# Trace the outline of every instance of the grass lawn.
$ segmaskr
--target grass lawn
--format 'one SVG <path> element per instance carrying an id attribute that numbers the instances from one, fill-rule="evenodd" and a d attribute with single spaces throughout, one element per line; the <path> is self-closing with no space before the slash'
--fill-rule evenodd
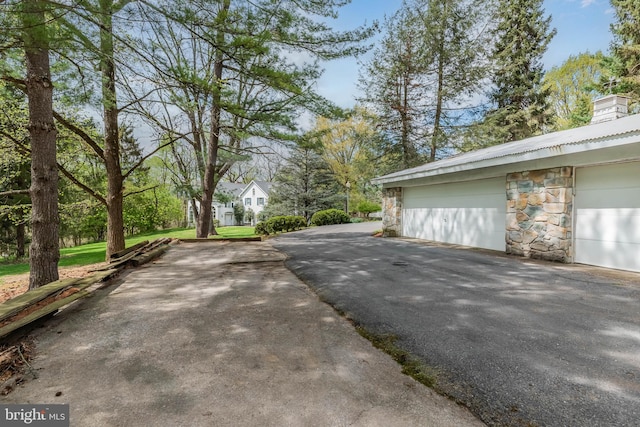
<path id="1" fill-rule="evenodd" d="M 78 266 L 99 263 L 105 261 L 106 251 L 106 242 L 100 242 L 73 247 L 61 249 L 59 267 L 72 266 Z M 145 240 L 151 241 L 160 238 L 168 237 L 177 238 L 195 238 L 195 229 L 190 229 L 176 228 L 137 235 L 126 238 L 126 247 L 129 247 Z M 254 227 L 235 226 L 237 227 L 220 227 L 216 229 L 219 235 L 212 238 L 250 237 L 254 235 Z M 17 263 L 0 263 L 0 277 L 7 275 L 12 275 L 26 273 L 29 271 L 29 264 L 27 259 L 26 261 Z"/>

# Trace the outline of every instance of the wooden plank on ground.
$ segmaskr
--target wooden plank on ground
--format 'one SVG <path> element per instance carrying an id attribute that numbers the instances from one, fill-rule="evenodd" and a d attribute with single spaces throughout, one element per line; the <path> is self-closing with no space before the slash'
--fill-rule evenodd
<path id="1" fill-rule="evenodd" d="M 109 279 L 116 275 L 120 271 L 117 269 L 111 269 L 109 270 L 105 270 L 94 273 L 81 279 L 76 283 L 73 286 L 79 289 L 84 289 L 95 284 Z"/>
<path id="2" fill-rule="evenodd" d="M 48 284 L 36 289 L 28 291 L 26 293 L 0 304 L 0 321 L 3 321 L 17 314 L 31 306 L 41 301 L 58 292 L 62 292 L 67 288 L 72 286 L 81 290 L 108 279 L 118 273 L 119 269 L 110 269 L 110 270 L 98 272 L 80 279 L 76 278 L 62 280 Z"/>
<path id="3" fill-rule="evenodd" d="M 60 308 L 72 302 L 89 294 L 90 292 L 86 290 L 81 290 L 65 298 L 56 301 L 47 305 L 23 318 L 4 326 L 5 327 L 0 328 L 0 338 L 3 338 L 16 330 L 30 323 L 56 311 Z"/>
<path id="4" fill-rule="evenodd" d="M 160 246 L 148 252 L 139 255 L 132 260 L 132 264 L 137 267 L 151 261 L 156 258 L 157 258 L 163 254 L 168 250 L 168 246 L 166 245 L 164 246 Z"/>
<path id="5" fill-rule="evenodd" d="M 81 279 L 75 278 L 64 279 L 49 283 L 38 288 L 28 291 L 23 294 L 6 301 L 0 304 L 0 321 L 4 320 L 16 314 L 25 308 L 38 302 L 46 298 L 52 294 L 77 283 Z"/>
<path id="6" fill-rule="evenodd" d="M 129 253 L 133 251 L 135 251 L 145 246 L 150 242 L 147 240 L 144 241 L 139 243 L 123 250 L 115 253 L 111 254 L 110 259 L 115 259 L 120 258 Z"/>

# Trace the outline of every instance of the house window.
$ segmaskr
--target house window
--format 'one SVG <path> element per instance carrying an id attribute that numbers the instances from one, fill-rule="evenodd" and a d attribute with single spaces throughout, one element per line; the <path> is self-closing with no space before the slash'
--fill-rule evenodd
<path id="1" fill-rule="evenodd" d="M 255 188 L 253 188 L 252 191 L 252 195 L 255 196 Z"/>
<path id="2" fill-rule="evenodd" d="M 244 203 L 245 206 L 251 206 L 251 198 L 245 198 Z"/>
<path id="3" fill-rule="evenodd" d="M 260 197 L 258 198 L 257 199 L 257 206 L 264 206 L 265 202 L 264 198 Z"/>

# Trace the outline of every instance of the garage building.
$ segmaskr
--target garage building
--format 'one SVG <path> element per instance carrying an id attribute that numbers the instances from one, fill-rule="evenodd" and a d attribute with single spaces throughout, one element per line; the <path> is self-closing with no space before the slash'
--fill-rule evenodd
<path id="1" fill-rule="evenodd" d="M 596 102 L 595 123 L 580 128 L 548 134 L 467 153 L 377 178 L 375 182 L 383 185 L 383 225 L 385 235 L 410 237 L 434 241 L 503 251 L 520 256 L 570 263 L 574 262 L 640 272 L 640 115 L 624 116 L 626 112 L 619 97 L 610 96 Z"/>

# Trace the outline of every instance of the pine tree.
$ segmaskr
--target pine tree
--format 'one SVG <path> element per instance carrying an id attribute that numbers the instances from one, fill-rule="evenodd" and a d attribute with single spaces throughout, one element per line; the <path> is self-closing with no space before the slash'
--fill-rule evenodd
<path id="1" fill-rule="evenodd" d="M 149 24 L 160 43 L 152 43 L 149 49 L 153 64 L 161 65 L 157 76 L 151 78 L 160 85 L 157 95 L 165 106 L 165 116 L 160 118 L 149 115 L 154 124 L 179 143 L 190 147 L 197 167 L 199 186 L 186 182 L 190 198 L 201 201 L 197 217 L 197 237 L 205 237 L 214 231 L 211 227 L 211 204 L 216 186 L 236 161 L 246 158 L 248 153 L 261 152 L 255 144 L 264 138 L 273 141 L 293 140 L 296 132 L 297 119 L 303 111 L 332 114 L 333 106 L 314 91 L 314 82 L 320 75 L 319 61 L 347 57 L 367 50 L 361 43 L 372 34 L 371 29 L 362 28 L 351 31 L 335 31 L 327 24 L 349 0 L 250 1 L 246 0 L 193 0 L 186 2 L 165 2 L 160 12 L 171 18 L 168 25 L 160 25 L 165 19 L 149 19 Z M 152 99 L 149 111 L 157 108 L 157 99 Z"/>
<path id="2" fill-rule="evenodd" d="M 31 220 L 32 241 L 30 247 L 30 267 L 29 288 L 33 289 L 58 279 L 59 243 L 58 180 L 56 161 L 56 131 L 53 114 L 53 87 L 49 54 L 50 35 L 48 31 L 48 3 L 37 0 L 28 0 L 21 4 L 21 38 L 24 44 L 25 70 L 24 88 L 28 99 L 30 148 L 31 158 L 31 181 L 30 194 L 32 203 Z"/>
<path id="3" fill-rule="evenodd" d="M 616 21 L 611 27 L 614 37 L 614 42 L 612 46 L 612 52 L 615 59 L 611 62 L 613 74 L 618 78 L 618 85 L 614 90 L 618 93 L 624 93 L 630 96 L 636 100 L 640 100 L 640 3 L 636 0 L 610 0 L 616 14 Z"/>
<path id="4" fill-rule="evenodd" d="M 275 182 L 270 195 L 268 204 L 264 211 L 266 216 L 283 215 L 300 215 L 309 220 L 315 212 L 330 208 L 340 207 L 343 202 L 341 195 L 342 191 L 337 188 L 337 183 L 329 167 L 315 147 L 308 144 L 302 144 L 293 150 L 286 164 L 275 177 Z"/>
<path id="5" fill-rule="evenodd" d="M 542 132 L 550 122 L 552 117 L 548 100 L 549 90 L 542 87 L 543 71 L 542 58 L 549 43 L 556 33 L 556 29 L 550 29 L 551 16 L 544 17 L 543 0 L 500 0 L 497 12 L 497 23 L 494 34 L 496 40 L 493 55 L 495 70 L 492 80 L 494 87 L 491 98 L 495 108 L 486 115 L 487 136 L 491 139 L 488 144 L 496 144 L 523 139 Z"/>
<path id="6" fill-rule="evenodd" d="M 365 65 L 360 81 L 365 93 L 364 103 L 381 117 L 381 124 L 392 133 L 396 141 L 395 148 L 401 153 L 402 167 L 410 167 L 426 161 L 432 161 L 449 153 L 453 132 L 463 124 L 470 101 L 479 90 L 481 82 L 486 75 L 485 51 L 486 41 L 485 32 L 488 7 L 485 2 L 474 0 L 455 1 L 451 0 L 405 0 L 399 11 L 386 22 L 386 36 L 371 62 Z"/>

